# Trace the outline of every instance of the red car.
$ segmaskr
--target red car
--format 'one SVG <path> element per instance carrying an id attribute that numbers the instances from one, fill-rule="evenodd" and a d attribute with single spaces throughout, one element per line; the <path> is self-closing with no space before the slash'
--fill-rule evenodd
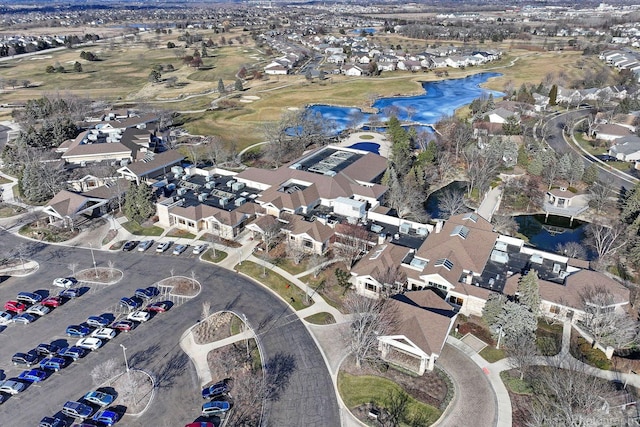
<path id="1" fill-rule="evenodd" d="M 56 296 L 50 296 L 41 301 L 41 304 L 48 307 L 54 307 L 52 308 L 59 307 L 62 303 L 62 301 L 60 297 Z"/>
<path id="2" fill-rule="evenodd" d="M 110 328 L 118 330 L 118 331 L 127 332 L 133 329 L 134 327 L 134 322 L 133 322 L 129 320 L 121 320 L 114 323 L 110 326 Z"/>
<path id="3" fill-rule="evenodd" d="M 146 309 L 144 310 L 151 312 L 155 312 L 160 313 L 165 312 L 171 308 L 173 304 L 171 301 L 162 301 L 160 302 L 155 302 L 151 304 L 147 305 Z"/>
<path id="4" fill-rule="evenodd" d="M 5 303 L 4 308 L 5 310 L 14 312 L 19 313 L 21 313 L 27 309 L 26 305 L 20 302 L 14 300 L 10 300 Z"/>
<path id="5" fill-rule="evenodd" d="M 188 424 L 184 427 L 215 427 L 213 423 L 209 422 L 194 422 L 192 423 Z"/>

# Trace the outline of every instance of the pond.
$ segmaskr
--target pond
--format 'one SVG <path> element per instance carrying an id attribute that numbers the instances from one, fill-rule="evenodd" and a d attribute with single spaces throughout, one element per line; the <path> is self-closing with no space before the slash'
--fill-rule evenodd
<path id="1" fill-rule="evenodd" d="M 421 83 L 425 94 L 414 96 L 401 96 L 381 98 L 373 103 L 373 108 L 377 109 L 378 114 L 366 113 L 355 107 L 344 107 L 325 105 L 315 105 L 307 107 L 314 112 L 319 112 L 324 118 L 333 122 L 337 134 L 348 128 L 360 127 L 368 123 L 375 117 L 379 121 L 385 121 L 390 117 L 386 114 L 394 114 L 402 121 L 408 121 L 424 127 L 435 124 L 444 116 L 454 115 L 455 110 L 471 103 L 474 99 L 491 94 L 495 97 L 503 96 L 503 93 L 482 88 L 479 86 L 491 78 L 500 76 L 500 73 L 488 72 L 473 75 L 463 78 Z"/>
<path id="2" fill-rule="evenodd" d="M 519 227 L 518 231 L 529 239 L 529 244 L 544 251 L 555 252 L 558 245 L 570 242 L 582 243 L 585 237 L 585 230 L 587 223 L 580 221 L 574 219 L 572 224 L 570 224 L 570 218 L 550 215 L 545 223 L 545 214 L 537 215 L 523 215 L 514 217 Z M 588 250 L 590 260 L 591 255 Z"/>
<path id="3" fill-rule="evenodd" d="M 462 192 L 466 192 L 467 186 L 467 182 L 463 181 L 454 181 L 438 190 L 437 190 L 430 194 L 426 201 L 425 206 L 427 212 L 432 218 L 436 219 L 441 217 L 441 212 L 438 205 L 440 196 L 444 192 L 450 189 Z"/>

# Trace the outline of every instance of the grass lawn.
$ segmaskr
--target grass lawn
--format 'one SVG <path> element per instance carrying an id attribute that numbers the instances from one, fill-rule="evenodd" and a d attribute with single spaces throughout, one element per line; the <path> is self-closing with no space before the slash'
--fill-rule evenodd
<path id="1" fill-rule="evenodd" d="M 371 140 L 375 138 L 373 137 L 375 136 L 366 134 L 364 135 L 360 135 L 359 138 L 363 140 Z"/>
<path id="2" fill-rule="evenodd" d="M 266 271 L 266 278 L 263 274 L 263 266 L 249 261 L 243 261 L 241 265 L 236 265 L 237 270 L 253 278 L 276 292 L 296 310 L 304 309 L 313 304 L 313 300 L 309 299 L 309 304 L 305 304 L 304 300 L 305 296 L 304 292 L 296 286 L 291 284 L 278 274 L 268 269 Z"/>
<path id="3" fill-rule="evenodd" d="M 291 260 L 287 258 L 279 258 L 275 264 L 279 267 L 293 275 L 296 275 L 303 272 L 307 270 L 307 264 L 306 260 L 302 260 L 299 264 L 296 264 Z"/>
<path id="4" fill-rule="evenodd" d="M 483 350 L 479 352 L 479 355 L 489 362 L 492 363 L 500 360 L 504 358 L 506 353 L 501 349 L 497 349 L 491 346 L 486 346 Z"/>
<path id="5" fill-rule="evenodd" d="M 514 393 L 519 394 L 531 395 L 534 391 L 527 381 L 520 379 L 516 370 L 514 376 L 508 371 L 504 371 L 499 374 L 502 380 L 508 390 Z"/>
<path id="6" fill-rule="evenodd" d="M 309 316 L 304 319 L 305 320 L 310 323 L 321 325 L 331 324 L 335 324 L 336 322 L 334 317 L 330 313 L 322 312 L 321 313 L 317 313 L 313 315 Z"/>
<path id="7" fill-rule="evenodd" d="M 213 254 L 213 250 L 209 249 L 203 254 L 202 258 L 203 260 L 215 263 L 218 263 L 225 259 L 228 255 L 227 252 L 222 251 L 218 249 L 216 251 L 215 257 Z"/>
<path id="8" fill-rule="evenodd" d="M 355 376 L 341 371 L 338 375 L 338 388 L 342 398 L 348 408 L 353 408 L 363 404 L 367 404 L 373 402 L 384 407 L 389 394 L 394 390 L 403 390 L 399 385 L 387 379 L 379 377 L 366 375 L 360 376 Z M 407 408 L 410 416 L 417 413 L 422 413 L 425 417 L 426 425 L 430 425 L 436 421 L 441 415 L 441 411 L 434 407 L 418 401 L 411 397 Z"/>
<path id="9" fill-rule="evenodd" d="M 19 206 L 5 203 L 0 203 L 0 218 L 5 218 L 17 215 L 21 213 L 25 212 L 25 209 Z"/>
<path id="10" fill-rule="evenodd" d="M 180 238 L 194 239 L 196 237 L 194 234 L 184 230 L 175 228 L 169 231 L 166 235 L 167 237 Z"/>
<path id="11" fill-rule="evenodd" d="M 132 234 L 136 235 L 145 236 L 159 236 L 165 231 L 160 227 L 155 226 L 147 227 L 143 227 L 135 221 L 128 221 L 122 224 L 123 228 Z"/>
<path id="12" fill-rule="evenodd" d="M 0 176 L 0 185 L 8 184 L 8 183 L 12 182 L 12 181 L 4 177 Z"/>

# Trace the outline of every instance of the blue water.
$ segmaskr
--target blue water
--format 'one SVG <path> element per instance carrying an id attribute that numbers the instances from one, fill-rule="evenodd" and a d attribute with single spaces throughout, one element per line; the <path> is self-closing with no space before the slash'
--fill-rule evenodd
<path id="1" fill-rule="evenodd" d="M 561 217 L 550 215 L 546 223 L 544 221 L 544 215 L 523 215 L 514 217 L 515 220 L 518 224 L 518 231 L 529 238 L 529 243 L 539 249 L 550 252 L 556 252 L 557 245 L 572 242 L 582 243 L 585 237 L 585 228 L 587 224 L 580 221 L 574 220 L 572 225 L 569 224 L 570 218 Z M 543 227 L 546 225 L 563 228 L 562 233 L 553 233 Z M 594 256 L 588 250 L 589 260 Z"/>
<path id="2" fill-rule="evenodd" d="M 376 143 L 366 142 L 360 142 L 352 145 L 347 148 L 350 148 L 368 151 L 377 154 L 379 154 L 380 145 Z"/>
<path id="3" fill-rule="evenodd" d="M 366 33 L 370 35 L 375 34 L 376 30 L 373 28 L 357 28 L 351 31 L 354 34 L 360 34 L 364 31 Z"/>
<path id="4" fill-rule="evenodd" d="M 458 79 L 450 79 L 434 82 L 422 82 L 425 94 L 414 96 L 381 98 L 372 105 L 378 111 L 376 118 L 384 123 L 391 115 L 395 115 L 402 121 L 411 121 L 424 126 L 434 124 L 444 116 L 452 116 L 456 109 L 471 103 L 474 99 L 491 94 L 495 97 L 501 97 L 503 93 L 482 88 L 479 86 L 490 78 L 500 76 L 500 73 L 481 73 Z M 309 107 L 312 111 L 321 113 L 324 119 L 333 121 L 337 134 L 350 127 L 359 127 L 370 122 L 374 114 L 368 113 L 363 113 L 360 109 L 352 107 L 342 107 L 326 105 L 314 105 Z"/>

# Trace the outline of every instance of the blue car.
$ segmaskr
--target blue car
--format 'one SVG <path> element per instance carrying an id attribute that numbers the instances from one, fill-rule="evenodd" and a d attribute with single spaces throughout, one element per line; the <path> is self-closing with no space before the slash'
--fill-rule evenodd
<path id="1" fill-rule="evenodd" d="M 159 290 L 157 287 L 151 286 L 150 287 L 144 288 L 140 288 L 135 291 L 135 296 L 142 299 L 150 299 L 158 295 L 159 295 Z"/>
<path id="2" fill-rule="evenodd" d="M 42 360 L 39 364 L 41 369 L 52 370 L 56 372 L 64 368 L 67 364 L 67 360 L 61 357 L 49 357 Z"/>
<path id="3" fill-rule="evenodd" d="M 202 397 L 205 399 L 216 397 L 224 394 L 229 392 L 228 381 L 224 380 L 207 387 L 202 390 Z"/>
<path id="4" fill-rule="evenodd" d="M 29 304 L 35 304 L 39 302 L 43 299 L 41 295 L 29 292 L 19 292 L 16 299 L 19 301 Z"/>
<path id="5" fill-rule="evenodd" d="M 99 423 L 110 427 L 114 424 L 119 420 L 120 416 L 117 412 L 108 409 L 104 409 L 99 411 L 93 416 L 92 420 Z"/>
<path id="6" fill-rule="evenodd" d="M 73 359 L 74 361 L 79 359 L 85 356 L 85 355 L 89 353 L 85 350 L 79 347 L 73 346 L 69 347 L 64 348 L 58 352 L 58 355 L 62 357 L 67 357 Z"/>
<path id="7" fill-rule="evenodd" d="M 134 297 L 134 298 L 123 297 L 120 301 L 120 305 L 131 310 L 134 310 L 140 308 L 142 304 L 140 300 L 139 299 Z"/>
<path id="8" fill-rule="evenodd" d="M 40 369 L 32 369 L 28 371 L 23 371 L 18 377 L 19 380 L 25 381 L 33 383 L 42 381 L 47 378 L 47 373 Z"/>
<path id="9" fill-rule="evenodd" d="M 81 325 L 71 325 L 66 328 L 66 334 L 71 337 L 84 337 L 90 334 L 92 331 L 89 327 Z"/>
<path id="10" fill-rule="evenodd" d="M 89 326 L 94 327 L 98 327 L 98 328 L 107 326 L 110 322 L 107 318 L 100 316 L 91 316 L 84 322 Z"/>
<path id="11" fill-rule="evenodd" d="M 42 418 L 38 426 L 39 427 L 67 427 L 68 425 L 67 421 L 63 419 L 56 417 L 45 417 L 43 418 Z"/>

